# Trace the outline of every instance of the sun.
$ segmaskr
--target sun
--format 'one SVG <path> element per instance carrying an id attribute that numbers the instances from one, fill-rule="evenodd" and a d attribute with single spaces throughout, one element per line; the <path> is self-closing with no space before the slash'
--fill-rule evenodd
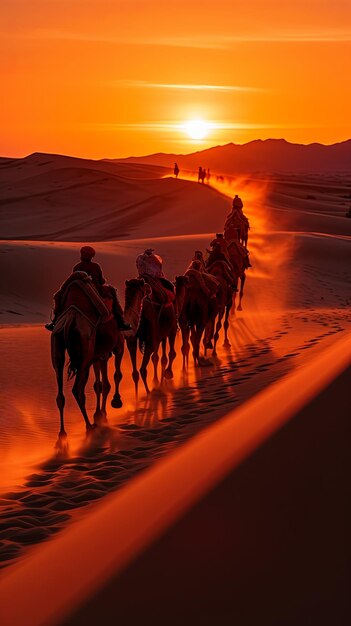
<path id="1" fill-rule="evenodd" d="M 190 138 L 199 140 L 205 138 L 209 131 L 209 124 L 205 121 L 198 119 L 196 120 L 192 120 L 188 121 L 185 125 L 185 129 Z"/>

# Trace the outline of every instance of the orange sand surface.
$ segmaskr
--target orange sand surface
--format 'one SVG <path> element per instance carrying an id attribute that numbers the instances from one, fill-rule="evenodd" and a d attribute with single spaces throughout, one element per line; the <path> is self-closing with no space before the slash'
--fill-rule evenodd
<path id="1" fill-rule="evenodd" d="M 1 520 L 0 551 L 2 563 L 16 568 L 25 556 L 30 559 L 30 546 L 49 538 L 72 521 L 92 513 L 96 501 L 132 480 L 135 475 L 157 462 L 160 458 L 279 379 L 318 361 L 321 353 L 347 334 L 351 327 L 350 220 L 342 216 L 338 199 L 334 205 L 325 199 L 340 184 L 340 180 L 282 180 L 277 181 L 240 178 L 213 182 L 212 188 L 196 184 L 191 173 L 178 181 L 166 176 L 162 168 L 97 162 L 95 174 L 90 161 L 79 163 L 79 175 L 68 157 L 47 157 L 47 164 L 34 155 L 28 162 L 10 169 L 13 180 L 6 182 L 14 202 L 6 204 L 0 259 L 7 269 L 0 276 L 1 369 L 0 380 L 2 390 L 0 449 Z M 59 423 L 55 402 L 56 384 L 50 361 L 50 336 L 43 326 L 50 312 L 52 294 L 69 273 L 78 256 L 81 241 L 92 241 L 109 282 L 115 284 L 123 301 L 125 279 L 136 276 L 135 257 L 151 244 L 163 258 L 165 275 L 171 279 L 184 272 L 196 248 L 205 251 L 215 232 L 221 230 L 235 192 L 240 194 L 251 223 L 249 245 L 253 268 L 248 271 L 242 309 L 230 318 L 230 349 L 221 348 L 216 359 L 207 354 L 208 366 L 181 372 L 180 339 L 176 343 L 175 377 L 147 396 L 140 387 L 139 400 L 135 400 L 128 353 L 124 355 L 121 393 L 124 404 L 121 410 L 108 409 L 109 425 L 97 431 L 91 440 L 85 441 L 83 421 L 70 393 L 71 382 L 66 384 L 68 447 L 55 449 Z M 92 416 L 94 405 L 91 377 L 87 389 L 87 410 Z M 314 199 L 306 200 L 305 186 L 301 198 L 301 186 L 318 184 Z M 71 185 L 81 175 L 81 187 Z M 66 159 L 62 168 L 57 166 L 57 159 Z M 98 200 L 101 204 L 101 214 L 96 209 Z M 61 204 L 68 208 L 62 213 Z"/>
<path id="2" fill-rule="evenodd" d="M 264 606 L 263 623 L 279 624 L 291 601 L 287 624 L 308 623 L 311 615 L 320 614 L 324 624 L 323 606 L 335 615 L 344 616 L 346 605 L 344 572 L 330 569 L 336 560 L 343 567 L 346 561 L 337 554 L 345 547 L 346 521 L 339 519 L 346 502 L 343 491 L 346 442 L 337 445 L 338 432 L 330 431 L 331 421 L 340 430 L 346 427 L 347 378 L 349 374 L 351 336 L 349 332 L 301 368 L 265 389 L 195 437 L 191 441 L 128 484 L 115 495 L 106 499 L 79 524 L 72 525 L 55 540 L 40 549 L 35 549 L 0 582 L 3 599 L 0 614 L 7 626 L 55 624 L 79 624 L 114 623 L 114 619 L 144 619 L 146 623 L 164 624 L 165 614 L 169 623 L 176 625 L 183 615 L 210 625 L 217 616 L 221 623 L 228 623 L 229 616 L 238 616 L 243 624 L 252 624 L 252 616 Z M 241 602 L 241 594 L 258 597 L 261 604 Z M 240 473 L 236 471 L 249 454 L 254 469 L 247 465 Z M 324 595 L 315 604 L 313 597 L 323 584 Z M 334 416 L 320 410 L 323 402 L 328 409 L 333 406 Z M 23 602 L 12 602 L 19 588 Z M 312 575 L 306 585 L 305 567 Z M 250 512 L 246 530 L 241 525 Z M 338 538 L 328 536 L 337 528 Z M 329 606 L 336 597 L 339 606 Z M 265 492 L 258 492 L 258 483 Z"/>

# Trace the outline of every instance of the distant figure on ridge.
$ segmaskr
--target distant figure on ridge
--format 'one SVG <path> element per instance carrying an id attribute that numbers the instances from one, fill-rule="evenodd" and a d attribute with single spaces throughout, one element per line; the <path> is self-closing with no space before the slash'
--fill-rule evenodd
<path id="1" fill-rule="evenodd" d="M 176 162 L 174 164 L 174 174 L 176 178 L 178 178 L 179 172 L 180 171 L 178 166 Z"/>
<path id="2" fill-rule="evenodd" d="M 73 268 L 72 273 L 59 289 L 54 295 L 54 303 L 53 318 L 51 322 L 45 325 L 46 329 L 50 331 L 54 330 L 56 322 L 61 312 L 62 304 L 62 299 L 68 285 L 75 280 L 75 272 L 85 272 L 90 278 L 94 287 L 102 298 L 112 299 L 112 313 L 116 320 L 120 330 L 131 330 L 130 325 L 125 323 L 123 316 L 123 311 L 118 299 L 115 287 L 106 283 L 106 279 L 104 278 L 101 266 L 97 263 L 93 262 L 92 259 L 95 255 L 95 250 L 90 246 L 83 246 L 80 251 L 81 259 Z"/>
<path id="3" fill-rule="evenodd" d="M 203 171 L 201 166 L 199 166 L 198 173 L 198 183 L 201 183 L 199 182 L 203 181 Z"/>
<path id="4" fill-rule="evenodd" d="M 207 184 L 209 184 L 211 176 L 209 167 L 207 170 L 206 177 Z"/>

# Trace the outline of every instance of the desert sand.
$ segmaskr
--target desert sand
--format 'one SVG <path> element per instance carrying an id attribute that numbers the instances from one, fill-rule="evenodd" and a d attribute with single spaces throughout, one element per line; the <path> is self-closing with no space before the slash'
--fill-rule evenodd
<path id="1" fill-rule="evenodd" d="M 326 386 L 334 346 L 349 346 L 351 323 L 350 309 L 351 297 L 350 262 L 351 221 L 344 216 L 351 178 L 339 175 L 240 176 L 211 179 L 211 186 L 197 184 L 193 172 L 183 172 L 178 180 L 170 177 L 167 169 L 150 165 L 83 160 L 50 155 L 33 155 L 25 159 L 0 161 L 1 199 L 3 211 L 0 249 L 3 268 L 0 279 L 1 309 L 1 382 L 3 402 L 1 408 L 1 507 L 0 558 L 5 571 L 25 582 L 26 565 L 37 559 L 45 561 L 45 551 L 74 527 L 79 534 L 80 524 L 90 525 L 107 495 L 134 484 L 137 475 L 158 467 L 161 457 L 172 458 L 177 449 L 217 425 L 233 410 L 241 411 L 261 393 L 265 393 L 279 383 L 303 385 L 304 373 L 317 376 L 319 362 L 323 362 Z M 241 196 L 251 224 L 249 243 L 252 267 L 248 272 L 242 310 L 231 317 L 229 350 L 221 347 L 217 359 L 208 354 L 208 366 L 182 372 L 178 337 L 175 379 L 155 388 L 148 398 L 142 389 L 136 401 L 130 374 L 129 354 L 124 355 L 121 394 L 125 405 L 119 410 L 108 409 L 109 426 L 98 431 L 92 440 L 85 441 L 83 421 L 66 384 L 68 449 L 54 449 L 59 425 L 55 403 L 56 385 L 50 362 L 50 336 L 43 326 L 49 317 L 52 295 L 78 258 L 81 243 L 92 242 L 109 281 L 117 286 L 122 302 L 125 279 L 136 276 L 135 257 L 150 245 L 163 257 L 165 274 L 171 279 L 184 272 L 196 248 L 205 251 L 215 232 L 221 232 L 235 192 Z M 90 416 L 94 409 L 94 398 L 89 381 L 88 406 Z M 341 348 L 344 364 L 350 359 Z M 52 623 L 47 615 L 42 623 Z M 250 445 L 241 458 L 250 453 Z"/>

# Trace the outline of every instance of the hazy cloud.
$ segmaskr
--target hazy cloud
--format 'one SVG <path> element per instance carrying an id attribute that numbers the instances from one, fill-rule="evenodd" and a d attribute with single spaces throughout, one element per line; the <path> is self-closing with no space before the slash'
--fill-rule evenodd
<path id="1" fill-rule="evenodd" d="M 123 123 L 115 122 L 85 124 L 87 127 L 102 130 L 114 130 L 150 131 L 161 132 L 167 131 L 170 132 L 186 132 L 188 129 L 189 120 L 182 122 L 167 121 L 157 122 Z M 204 121 L 209 132 L 214 131 L 241 130 L 270 129 L 290 129 L 311 128 L 311 125 L 291 124 L 258 123 L 232 122 L 216 122 L 204 120 Z"/>
<path id="2" fill-rule="evenodd" d="M 49 29 L 37 29 L 28 33 L 18 32 L 14 33 L 8 32 L 1 33 L 4 38 L 19 38 L 41 40 L 67 40 L 97 43 L 106 43 L 120 45 L 145 46 L 175 47 L 201 49 L 230 50 L 236 43 L 263 43 L 267 42 L 286 43 L 334 43 L 351 42 L 351 31 L 324 30 L 311 32 L 289 32 L 275 31 L 263 33 L 240 33 L 236 35 L 210 34 L 182 36 L 166 35 L 160 36 L 155 34 L 149 37 L 144 34 L 137 36 L 120 36 L 77 32 Z"/>
<path id="3" fill-rule="evenodd" d="M 140 88 L 176 90 L 185 90 L 223 92 L 250 92 L 267 91 L 263 89 L 255 87 L 232 85 L 215 85 L 193 84 L 163 83 L 157 83 L 140 80 L 122 80 L 113 82 L 116 86 L 129 88 Z"/>

